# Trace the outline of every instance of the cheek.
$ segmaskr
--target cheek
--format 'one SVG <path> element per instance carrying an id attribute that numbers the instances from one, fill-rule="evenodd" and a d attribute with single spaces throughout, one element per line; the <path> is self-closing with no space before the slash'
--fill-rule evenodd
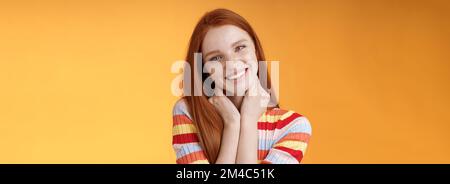
<path id="1" fill-rule="evenodd" d="M 242 53 L 242 56 L 241 57 L 245 60 L 247 64 L 252 65 L 257 65 L 257 61 L 258 63 L 257 58 L 255 52 L 249 51 L 251 52 L 246 52 Z"/>
<path id="2" fill-rule="evenodd" d="M 207 62 L 204 67 L 204 71 L 202 72 L 207 72 L 211 78 L 215 80 L 219 80 L 219 79 L 223 78 L 225 70 L 225 65 L 223 63 L 215 62 Z"/>
<path id="3" fill-rule="evenodd" d="M 251 71 L 252 69 L 252 74 L 257 75 L 258 70 L 259 66 L 258 67 L 259 61 L 258 62 L 256 56 L 252 55 L 254 56 L 249 56 L 249 59 L 247 60 L 247 64 L 250 65 Z"/>

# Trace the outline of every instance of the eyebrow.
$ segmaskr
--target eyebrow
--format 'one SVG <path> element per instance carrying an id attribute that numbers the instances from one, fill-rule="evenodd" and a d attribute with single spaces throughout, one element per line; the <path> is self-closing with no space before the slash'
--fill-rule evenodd
<path id="1" fill-rule="evenodd" d="M 239 40 L 231 44 L 231 47 L 233 47 L 238 44 L 242 42 L 246 41 L 248 40 L 244 38 L 244 39 Z M 208 58 L 208 56 L 215 53 L 219 53 L 219 50 L 215 50 L 211 51 L 206 54 L 205 53 L 205 58 Z"/>
<path id="2" fill-rule="evenodd" d="M 233 47 L 238 44 L 242 42 L 247 41 L 247 39 L 243 38 L 245 39 L 242 39 L 233 43 L 231 46 Z"/>

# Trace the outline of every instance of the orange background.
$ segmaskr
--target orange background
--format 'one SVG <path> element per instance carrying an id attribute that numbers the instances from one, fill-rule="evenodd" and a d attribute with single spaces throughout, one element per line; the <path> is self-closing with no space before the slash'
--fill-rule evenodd
<path id="1" fill-rule="evenodd" d="M 312 123 L 313 135 L 303 163 L 450 163 L 450 52 L 450 3 L 446 1 L 362 1 L 199 1 L 22 1 L 0 1 L 0 163 L 175 163 L 175 155 L 171 146 L 171 109 L 177 97 L 171 95 L 170 84 L 176 75 L 169 71 L 173 62 L 184 59 L 189 37 L 196 22 L 206 11 L 221 7 L 236 11 L 249 20 L 260 37 L 268 60 L 280 60 L 280 101 L 283 108 L 294 110 L 307 116 Z"/>

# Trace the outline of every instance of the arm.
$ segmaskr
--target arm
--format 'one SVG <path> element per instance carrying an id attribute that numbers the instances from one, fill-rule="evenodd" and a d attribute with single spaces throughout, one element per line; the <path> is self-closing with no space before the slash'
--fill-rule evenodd
<path id="1" fill-rule="evenodd" d="M 236 159 L 237 147 L 239 139 L 239 134 L 240 128 L 237 123 L 225 123 L 221 143 L 219 154 L 216 161 L 216 164 L 230 164 L 235 163 Z"/>
<path id="2" fill-rule="evenodd" d="M 262 163 L 283 164 L 299 164 L 304 156 L 309 140 L 311 136 L 311 126 L 307 118 L 297 113 L 294 113 L 282 121 L 288 121 L 288 119 L 294 119 L 291 121 L 286 123 L 285 127 L 283 128 L 284 132 L 280 132 L 279 137 L 275 139 L 276 141 L 270 150 L 268 154 Z"/>
<path id="3" fill-rule="evenodd" d="M 176 154 L 176 163 L 181 164 L 198 164 L 202 163 L 206 164 L 209 163 L 201 146 L 200 147 L 199 139 L 197 133 L 198 133 L 193 123 L 189 117 L 184 114 L 174 114 L 173 119 L 173 125 L 172 132 L 173 136 L 172 143 L 173 148 Z"/>
<path id="4" fill-rule="evenodd" d="M 239 112 L 233 104 L 227 97 L 223 95 L 222 91 L 216 88 L 215 91 L 216 96 L 209 98 L 209 102 L 214 105 L 214 106 L 219 112 L 223 120 L 224 124 L 224 128 L 223 130 L 221 144 L 218 156 L 215 164 L 230 164 L 236 162 L 236 157 L 239 139 L 240 125 L 240 116 Z"/>
<path id="5" fill-rule="evenodd" d="M 207 164 L 209 163 L 203 150 L 200 145 L 199 141 L 198 132 L 191 119 L 186 113 L 185 106 L 182 101 L 175 106 L 173 114 L 173 129 L 172 127 L 173 138 L 172 142 L 174 150 L 176 154 L 176 162 L 179 164 Z M 218 157 L 215 164 L 222 164 L 235 163 L 239 136 L 239 121 L 237 120 L 239 116 L 235 118 L 224 119 L 224 127 L 222 139 Z"/>
<path id="6" fill-rule="evenodd" d="M 257 164 L 258 136 L 257 123 L 257 119 L 253 118 L 251 119 L 243 119 L 241 125 L 241 129 L 239 137 L 238 154 L 237 153 L 236 163 L 243 164 Z"/>
<path id="7" fill-rule="evenodd" d="M 258 121 L 262 114 L 267 110 L 267 106 L 270 99 L 269 95 L 262 87 L 258 81 L 248 90 L 242 104 L 241 109 L 241 128 L 236 163 L 245 164 L 256 164 L 258 160 L 257 156 L 258 154 Z"/>

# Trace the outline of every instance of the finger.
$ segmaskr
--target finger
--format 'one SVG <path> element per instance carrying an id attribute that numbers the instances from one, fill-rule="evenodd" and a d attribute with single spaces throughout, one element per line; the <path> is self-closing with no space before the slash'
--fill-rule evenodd
<path id="1" fill-rule="evenodd" d="M 211 104 L 215 104 L 213 102 L 213 97 L 209 97 L 211 98 L 208 98 L 208 100 Z"/>
<path id="2" fill-rule="evenodd" d="M 214 96 L 224 96 L 223 91 L 223 89 L 219 88 L 216 84 L 216 87 L 214 89 Z"/>

